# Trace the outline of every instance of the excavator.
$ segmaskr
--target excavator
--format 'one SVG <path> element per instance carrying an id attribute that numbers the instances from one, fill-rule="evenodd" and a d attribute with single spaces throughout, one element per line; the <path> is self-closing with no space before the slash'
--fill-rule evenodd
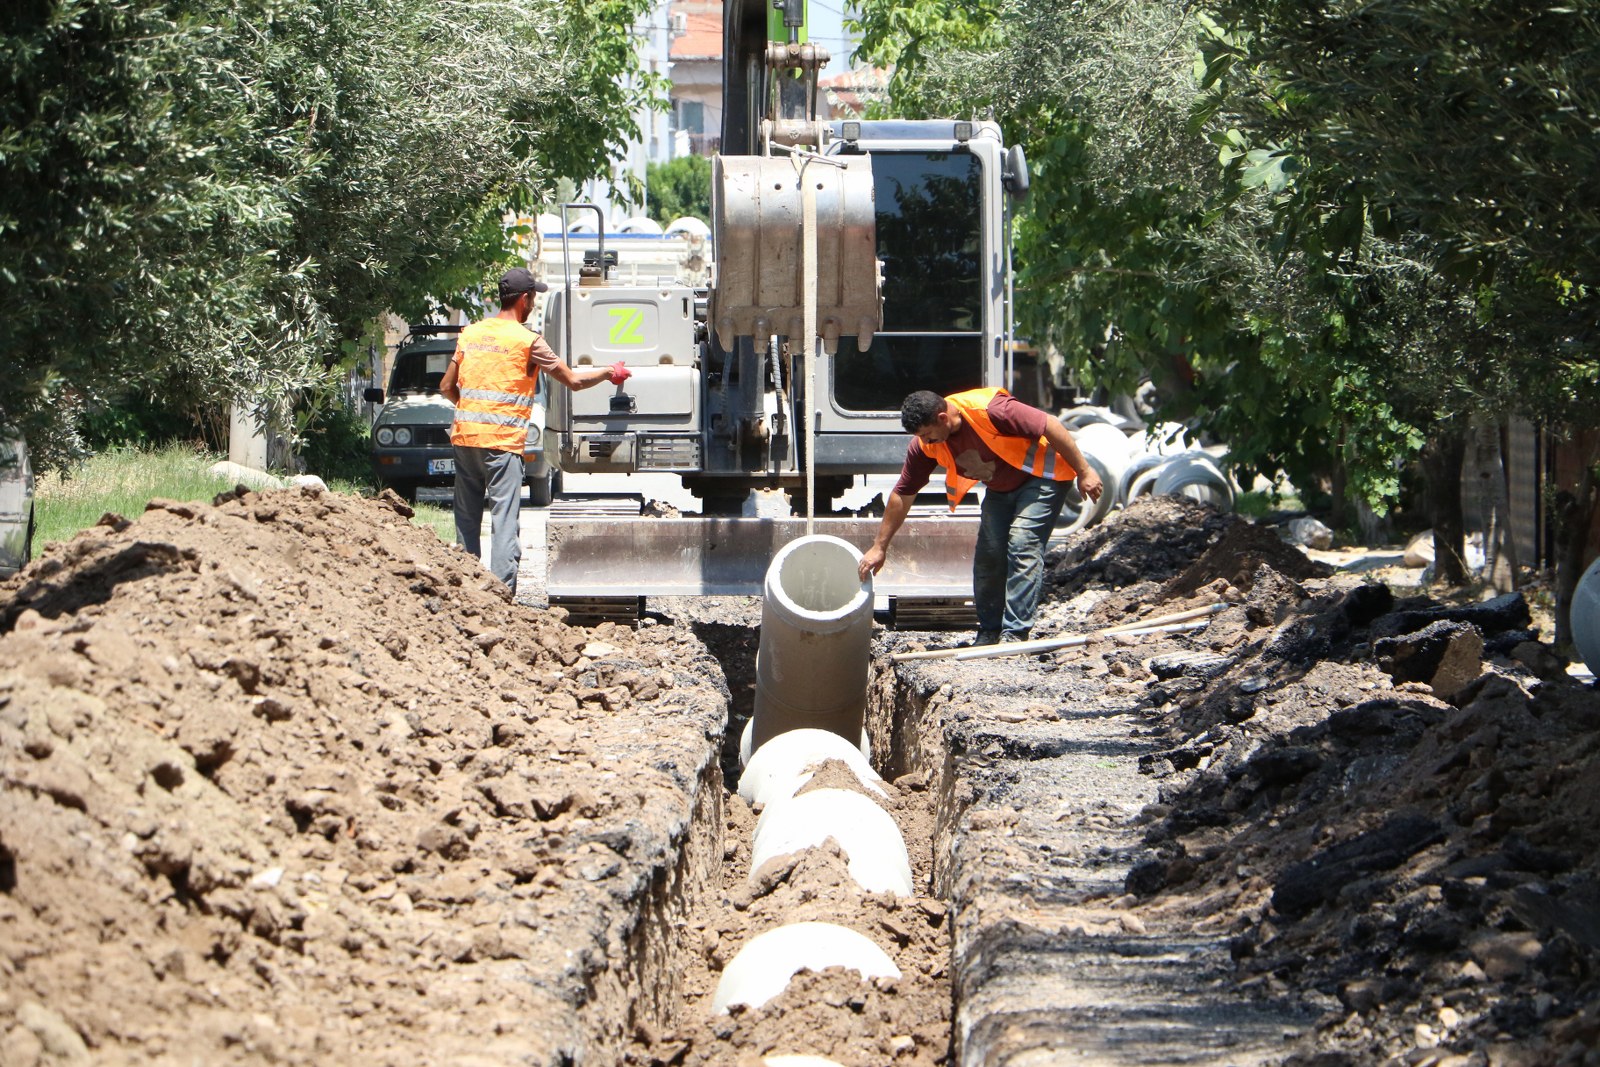
<path id="1" fill-rule="evenodd" d="M 704 287 L 633 278 L 621 285 L 603 234 L 580 267 L 553 281 L 542 328 L 553 348 L 573 367 L 625 363 L 633 376 L 612 390 L 556 391 L 548 419 L 549 446 L 563 473 L 670 473 L 702 502 L 701 516 L 549 515 L 547 590 L 551 602 L 582 618 L 624 618 L 643 611 L 645 596 L 759 594 L 767 563 L 785 543 L 807 532 L 830 533 L 865 547 L 878 520 L 828 517 L 825 512 L 860 476 L 898 472 L 908 440 L 898 418 L 902 399 L 917 388 L 945 393 L 1009 383 L 1012 323 L 1011 210 L 1029 186 L 1022 147 L 1005 145 L 997 124 L 972 118 L 908 121 L 818 120 L 818 78 L 830 55 L 806 40 L 806 0 L 728 0 L 724 5 L 724 102 L 721 149 L 712 164 L 711 279 Z M 896 552 L 874 583 L 894 626 L 966 625 L 971 619 L 971 555 L 977 519 L 931 507 L 916 512 L 896 540 Z M 745 513 L 752 490 L 783 490 L 795 514 L 764 518 Z"/>

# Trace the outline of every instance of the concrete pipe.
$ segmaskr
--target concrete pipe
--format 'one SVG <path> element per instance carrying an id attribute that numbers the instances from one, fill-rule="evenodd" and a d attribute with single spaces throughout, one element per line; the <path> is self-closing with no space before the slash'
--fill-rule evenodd
<path id="1" fill-rule="evenodd" d="M 778 800 L 767 806 L 758 821 L 753 838 L 750 881 L 753 885 L 758 869 L 769 860 L 808 848 L 821 846 L 829 837 L 837 842 L 848 858 L 848 870 L 852 879 L 865 891 L 909 897 L 913 894 L 912 870 L 904 839 L 892 817 L 868 797 L 850 790 L 825 788 Z"/>
<path id="2" fill-rule="evenodd" d="M 1060 417 L 1064 425 L 1075 432 L 1078 428 L 1094 424 L 1108 424 L 1115 428 L 1125 430 L 1138 424 L 1108 407 L 1089 405 L 1079 405 L 1065 411 Z"/>
<path id="3" fill-rule="evenodd" d="M 1117 501 L 1116 489 L 1130 460 L 1129 437 L 1122 431 L 1106 422 L 1087 423 L 1072 430 L 1075 440 L 1088 463 L 1100 477 L 1104 487 L 1100 500 L 1092 502 L 1085 499 L 1081 508 L 1067 526 L 1068 532 L 1075 532 L 1098 523 L 1110 512 Z"/>
<path id="4" fill-rule="evenodd" d="M 1124 472 L 1121 482 L 1118 487 L 1118 500 L 1124 507 L 1140 496 L 1147 494 L 1153 485 L 1156 475 L 1157 469 L 1167 462 L 1168 457 L 1157 453 L 1146 452 L 1133 458 Z"/>
<path id="5" fill-rule="evenodd" d="M 811 779 L 814 767 L 826 760 L 833 759 L 844 763 L 861 783 L 880 795 L 886 795 L 878 784 L 881 780 L 859 749 L 833 732 L 816 729 L 797 729 L 780 734 L 759 748 L 750 759 L 740 778 L 739 794 L 748 802 L 765 806 L 792 796 Z"/>
<path id="6" fill-rule="evenodd" d="M 801 728 L 828 729 L 853 744 L 862 734 L 869 669 L 873 600 L 870 582 L 861 582 L 856 572 L 862 554 L 850 543 L 830 535 L 810 535 L 791 541 L 775 555 L 765 578 L 751 744 L 755 750 L 780 733 Z"/>
<path id="7" fill-rule="evenodd" d="M 744 1004 L 757 1009 L 781 993 L 793 976 L 803 970 L 819 972 L 829 967 L 841 967 L 857 971 L 866 980 L 879 977 L 899 979 L 902 974 L 889 956 L 867 937 L 851 929 L 830 923 L 811 921 L 782 926 L 753 937 L 725 967 L 712 999 L 713 1012 L 725 1013 L 732 1004 Z"/>
<path id="8" fill-rule="evenodd" d="M 1570 627 L 1577 652 L 1592 674 L 1600 675 L 1600 559 L 1596 559 L 1585 572 L 1576 586 L 1570 608 Z"/>
<path id="9" fill-rule="evenodd" d="M 1159 469 L 1153 488 L 1154 494 L 1182 496 L 1228 511 L 1232 509 L 1234 496 L 1232 486 L 1215 459 L 1205 452 L 1191 451 L 1174 457 Z"/>

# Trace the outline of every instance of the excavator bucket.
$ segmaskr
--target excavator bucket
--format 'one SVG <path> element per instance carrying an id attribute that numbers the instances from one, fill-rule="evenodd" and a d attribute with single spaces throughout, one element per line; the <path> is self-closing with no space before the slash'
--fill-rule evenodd
<path id="1" fill-rule="evenodd" d="M 546 588 L 551 605 L 566 607 L 575 619 L 636 617 L 648 596 L 761 596 L 769 563 L 782 546 L 810 532 L 835 536 L 864 549 L 871 544 L 879 525 L 877 518 L 818 518 L 809 532 L 805 518 L 699 517 L 675 518 L 640 517 L 564 518 L 549 517 Z M 922 629 L 969 626 L 973 623 L 971 566 L 977 531 L 976 517 L 943 515 L 911 518 L 896 535 L 888 561 L 873 583 L 875 597 L 884 598 L 891 626 Z"/>

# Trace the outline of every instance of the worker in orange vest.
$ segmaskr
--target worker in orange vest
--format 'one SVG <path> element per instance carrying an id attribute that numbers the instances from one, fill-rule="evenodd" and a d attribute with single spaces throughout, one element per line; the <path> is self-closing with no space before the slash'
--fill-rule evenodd
<path id="1" fill-rule="evenodd" d="M 1027 640 L 1043 587 L 1045 549 L 1075 479 L 1080 496 L 1097 501 L 1103 490 L 1102 481 L 1084 459 L 1071 434 L 1059 420 L 997 388 L 983 388 L 942 397 L 926 389 L 909 395 L 902 406 L 902 424 L 913 436 L 872 546 L 864 554 L 857 571 L 863 581 L 883 568 L 890 542 L 902 525 L 918 492 L 927 484 L 935 467 L 946 468 L 946 496 L 952 511 L 970 488 L 982 481 L 985 485 L 973 571 L 974 598 L 979 628 L 972 645 Z"/>
<path id="2" fill-rule="evenodd" d="M 525 324 L 537 293 L 548 292 L 548 286 L 522 267 L 507 271 L 499 280 L 499 313 L 462 329 L 454 356 L 440 384 L 440 392 L 457 407 L 450 435 L 455 455 L 454 513 L 458 543 L 475 558 L 481 554 L 481 524 L 486 498 L 491 512 L 490 570 L 515 594 L 520 557 L 520 495 L 525 476 L 524 449 L 531 422 L 537 376 L 542 372 L 571 390 L 582 390 L 607 382 L 620 386 L 631 374 L 623 363 L 579 372 L 566 365 L 540 336 Z"/>

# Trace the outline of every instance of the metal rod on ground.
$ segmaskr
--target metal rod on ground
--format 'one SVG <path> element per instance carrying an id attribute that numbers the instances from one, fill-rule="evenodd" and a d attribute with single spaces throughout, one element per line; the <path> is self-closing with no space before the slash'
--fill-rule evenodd
<path id="1" fill-rule="evenodd" d="M 1028 654 L 1035 654 L 1086 643 L 1082 634 L 1074 637 L 999 644 L 958 651 L 953 658 L 958 661 Z M 1187 632 L 1202 629 L 1210 624 L 1204 619 L 1136 630 L 1123 630 L 1112 636 L 1143 636 L 1153 634 Z"/>
<path id="2" fill-rule="evenodd" d="M 1019 654 L 1029 654 L 1085 645 L 1097 639 L 1120 636 L 1139 636 L 1158 633 L 1187 632 L 1203 628 L 1210 624 L 1206 619 L 1129 630 L 1103 631 L 1035 641 L 1007 643 L 973 648 L 954 648 L 895 654 L 890 657 L 893 662 L 941 659 L 958 659 L 962 660 Z"/>
<path id="3" fill-rule="evenodd" d="M 1074 635 L 1070 638 L 1042 639 L 1048 641 L 1070 641 L 1057 647 L 1072 647 L 1086 643 L 1098 636 L 1110 636 L 1172 623 L 1181 622 L 1218 613 L 1228 606 L 1224 601 L 1170 614 L 1104 628 L 1085 635 Z M 919 660 L 953 658 L 971 649 L 948 648 L 895 654 L 890 657 L 894 663 Z"/>
<path id="4" fill-rule="evenodd" d="M 1218 613 L 1230 606 L 1225 602 L 1218 602 L 1166 615 L 1147 618 L 1104 628 L 1098 632 L 1109 634 L 1188 620 Z"/>

